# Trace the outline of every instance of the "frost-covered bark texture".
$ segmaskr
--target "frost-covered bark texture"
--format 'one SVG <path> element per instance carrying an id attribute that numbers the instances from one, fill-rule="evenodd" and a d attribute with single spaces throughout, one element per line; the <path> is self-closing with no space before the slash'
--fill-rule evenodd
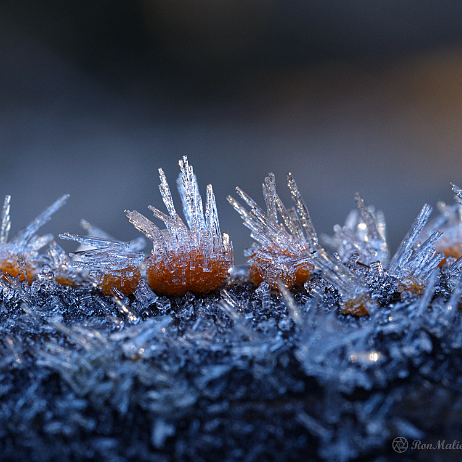
<path id="1" fill-rule="evenodd" d="M 129 297 L 116 287 L 107 298 L 97 286 L 84 278 L 73 286 L 60 284 L 54 273 L 62 256 L 55 248 L 50 248 L 57 265 L 43 264 L 30 285 L 22 275 L 0 277 L 0 452 L 2 461 L 207 461 L 375 461 L 419 459 L 420 454 L 410 446 L 405 454 L 396 454 L 391 443 L 397 436 L 428 443 L 462 441 L 460 414 L 462 406 L 462 316 L 459 309 L 462 292 L 461 258 L 446 257 L 436 251 L 442 230 L 428 222 L 431 209 L 424 205 L 396 253 L 390 259 L 386 249 L 384 221 L 357 197 L 359 215 L 329 241 L 338 253 L 330 254 L 319 243 L 306 206 L 292 177 L 287 178 L 296 208 L 288 211 L 276 196 L 274 178 L 270 175 L 265 183 L 266 213 L 242 192 L 250 211 L 231 200 L 258 242 L 280 263 L 290 242 L 298 248 L 293 259 L 310 261 L 310 274 L 303 284 L 290 288 L 278 277 L 274 288 L 268 279 L 253 285 L 245 271 L 234 270 L 218 289 L 205 294 L 161 295 L 141 276 Z M 169 229 L 165 235 L 147 219 L 130 211 L 132 220 L 170 259 L 184 247 L 185 238 L 201 229 L 209 236 L 188 245 L 191 256 L 197 246 L 208 257 L 229 244 L 219 237 L 211 193 L 205 215 L 201 215 L 193 175 L 186 162 L 182 164 L 182 184 L 187 226 L 181 224 L 170 201 L 165 201 L 170 215 L 160 215 Z M 102 268 L 112 250 L 120 256 L 140 251 L 89 229 L 93 237 L 66 236 L 92 248 L 79 255 L 84 266 L 94 261 Z M 4 218 L 0 234 L 6 240 L 8 218 Z M 165 198 L 170 196 L 161 178 Z M 277 214 L 282 216 L 284 225 L 278 223 Z"/>
<path id="2" fill-rule="evenodd" d="M 295 293 L 280 285 L 280 292 L 272 291 L 266 282 L 257 287 L 235 279 L 221 292 L 203 296 L 159 297 L 145 284 L 141 284 L 133 297 L 106 298 L 96 289 L 62 286 L 43 273 L 32 287 L 16 280 L 1 280 L 0 349 L 0 451 L 3 460 L 70 461 L 90 460 L 121 461 L 271 460 L 378 461 L 394 457 L 391 442 L 397 436 L 428 441 L 461 439 L 459 410 L 462 405 L 462 318 L 457 309 L 462 290 L 460 282 L 451 292 L 447 289 L 445 276 L 441 271 L 423 296 L 416 295 L 386 303 L 366 318 L 338 316 L 339 296 L 331 284 L 316 276 Z"/>

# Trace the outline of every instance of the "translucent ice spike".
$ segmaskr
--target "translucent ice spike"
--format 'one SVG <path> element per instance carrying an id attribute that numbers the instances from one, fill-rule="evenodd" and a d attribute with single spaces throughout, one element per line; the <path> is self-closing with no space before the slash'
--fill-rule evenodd
<path id="1" fill-rule="evenodd" d="M 453 192 L 455 193 L 455 200 L 460 204 L 462 204 L 462 189 L 455 185 L 456 184 L 451 183 Z"/>
<path id="2" fill-rule="evenodd" d="M 417 307 L 415 311 L 410 316 L 420 316 L 429 308 L 431 299 L 434 295 L 436 282 L 439 274 L 438 268 L 433 268 L 427 282 L 425 289 Z"/>
<path id="3" fill-rule="evenodd" d="M 248 210 L 232 197 L 228 195 L 228 200 L 233 207 L 240 215 L 245 226 L 251 230 L 251 237 L 261 244 L 251 255 L 249 261 L 249 271 L 251 281 L 258 286 L 264 279 L 275 289 L 279 288 L 278 282 L 279 278 L 288 289 L 305 282 L 314 268 L 310 255 L 317 244 L 317 237 L 305 204 L 291 175 L 288 175 L 288 183 L 296 209 L 287 209 L 277 194 L 276 190 L 274 174 L 270 173 L 262 186 L 266 207 L 266 213 L 257 205 L 255 201 L 239 188 L 235 190 L 251 210 Z M 278 211 L 284 223 L 278 224 Z"/>
<path id="4" fill-rule="evenodd" d="M 335 224 L 333 237 L 323 235 L 322 238 L 324 242 L 338 252 L 343 262 L 348 261 L 354 253 L 358 253 L 360 262 L 369 265 L 378 261 L 383 265 L 388 264 L 388 250 L 385 235 L 385 221 L 382 212 L 373 213 L 372 208 L 368 208 L 358 193 L 355 197 L 358 209 L 352 211 L 348 216 L 344 227 Z"/>
<path id="5" fill-rule="evenodd" d="M 369 239 L 380 240 L 384 238 L 381 236 L 375 222 L 374 218 L 370 212 L 365 205 L 364 201 L 358 193 L 355 194 L 355 199 L 362 218 L 367 228 Z"/>
<path id="6" fill-rule="evenodd" d="M 102 238 L 98 237 L 88 236 L 82 236 L 75 234 L 68 233 L 64 233 L 59 235 L 60 238 L 66 240 L 72 240 L 77 242 L 83 245 L 93 247 L 99 249 L 105 249 L 110 248 L 115 250 L 124 251 L 129 249 L 129 243 L 119 241 L 115 241 Z"/>
<path id="7" fill-rule="evenodd" d="M 210 237 L 213 249 L 219 249 L 223 244 L 222 233 L 221 235 L 220 229 L 217 210 L 215 198 L 212 187 L 212 185 L 207 185 L 206 210 L 206 231 Z"/>
<path id="8" fill-rule="evenodd" d="M 303 327 L 305 324 L 300 311 L 297 305 L 288 288 L 279 280 L 278 283 L 279 290 L 283 297 L 286 306 L 289 312 L 290 317 L 292 318 L 295 323 L 301 327 Z"/>
<path id="9" fill-rule="evenodd" d="M 445 315 L 452 318 L 458 311 L 458 307 L 459 303 L 462 293 L 462 281 L 460 280 L 454 285 L 452 294 L 447 303 L 445 309 Z"/>
<path id="10" fill-rule="evenodd" d="M 158 169 L 161 182 L 159 186 L 163 201 L 171 217 L 176 216 L 177 214 L 174 206 L 173 201 L 168 183 L 165 174 L 162 169 Z"/>
<path id="11" fill-rule="evenodd" d="M 425 204 L 406 235 L 395 254 L 391 260 L 388 269 L 388 274 L 399 276 L 400 269 L 407 263 L 411 256 L 418 237 L 426 224 L 433 209 L 427 204 Z"/>
<path id="12" fill-rule="evenodd" d="M 306 243 L 306 240 L 303 232 L 303 228 L 301 224 L 300 220 L 294 208 L 287 209 L 282 202 L 280 198 L 277 195 L 275 198 L 275 204 L 282 218 L 284 223 L 292 237 L 299 242 Z M 277 226 L 277 221 L 275 223 Z"/>
<path id="13" fill-rule="evenodd" d="M 0 232 L 0 243 L 6 243 L 8 239 L 8 235 L 10 228 L 11 225 L 9 212 L 10 208 L 10 202 L 11 196 L 7 195 L 6 194 L 2 211 L 2 216 Z"/>
<path id="14" fill-rule="evenodd" d="M 267 208 L 267 215 L 269 220 L 276 224 L 277 224 L 277 208 L 276 206 L 277 202 L 276 185 L 275 180 L 275 176 L 273 173 L 269 173 L 262 185 L 263 193 L 265 201 Z"/>
<path id="15" fill-rule="evenodd" d="M 65 204 L 69 197 L 67 193 L 59 199 L 43 212 L 24 229 L 17 234 L 11 241 L 10 243 L 15 245 L 19 247 L 19 248 L 23 248 L 37 231 L 41 227 L 50 220 L 51 216 Z"/>
<path id="16" fill-rule="evenodd" d="M 382 212 L 377 212 L 375 217 L 366 206 L 358 192 L 355 197 L 355 198 L 362 220 L 363 220 L 367 230 L 367 234 L 363 237 L 365 243 L 369 245 L 377 255 L 377 259 L 383 263 L 386 263 L 388 259 L 388 249 L 385 232 L 385 220 Z"/>
<path id="17" fill-rule="evenodd" d="M 305 230 L 306 237 L 312 248 L 314 251 L 314 249 L 318 243 L 317 235 L 313 225 L 307 208 L 295 182 L 293 178 L 292 173 L 288 173 L 287 177 L 288 181 L 288 185 L 291 192 L 292 198 L 296 206 L 299 218 Z"/>
<path id="18" fill-rule="evenodd" d="M 179 162 L 181 172 L 177 182 L 180 195 L 182 202 L 184 214 L 190 230 L 199 231 L 203 230 L 205 226 L 202 201 L 198 188 L 197 180 L 195 175 L 193 172 L 193 167 L 189 165 L 186 155 Z"/>
<path id="19" fill-rule="evenodd" d="M 442 253 L 437 253 L 435 256 L 436 249 L 434 245 L 436 241 L 440 238 L 443 233 L 440 231 L 436 231 L 421 245 L 417 248 L 407 263 L 403 267 L 416 277 L 425 280 L 431 271 L 438 266 L 438 265 L 446 256 Z"/>

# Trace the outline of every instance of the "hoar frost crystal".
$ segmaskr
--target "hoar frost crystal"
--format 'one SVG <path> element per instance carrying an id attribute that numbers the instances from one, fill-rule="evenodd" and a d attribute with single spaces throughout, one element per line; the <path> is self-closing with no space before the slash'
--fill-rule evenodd
<path id="1" fill-rule="evenodd" d="M 226 280 L 233 265 L 233 252 L 232 245 L 227 234 L 221 235 L 215 199 L 211 185 L 207 186 L 205 214 L 195 175 L 185 156 L 180 163 L 181 174 L 177 182 L 182 202 L 186 225 L 176 212 L 170 190 L 163 170 L 159 169 L 161 183 L 159 187 L 163 201 L 168 211 L 168 216 L 153 206 L 149 207 L 156 218 L 162 220 L 166 226 L 166 232 L 162 232 L 157 226 L 137 211 L 125 211 L 132 224 L 154 243 L 151 254 L 145 262 L 147 279 L 151 288 L 158 293 L 179 296 L 187 292 L 206 293 L 216 288 Z"/>
<path id="2" fill-rule="evenodd" d="M 228 201 L 241 216 L 245 226 L 251 230 L 251 236 L 261 245 L 255 248 L 249 249 L 249 278 L 255 285 L 259 285 L 262 281 L 267 281 L 273 289 L 277 289 L 279 280 L 289 288 L 302 284 L 307 281 L 314 268 L 310 250 L 316 241 L 316 236 L 309 218 L 305 212 L 306 208 L 302 209 L 302 216 L 293 208 L 287 210 L 277 194 L 274 174 L 269 174 L 262 186 L 267 209 L 266 213 L 247 195 L 240 188 L 236 188 L 237 192 L 250 208 L 249 212 L 232 197 L 228 195 Z M 293 183 L 292 196 L 296 201 L 298 191 L 295 184 L 289 174 L 289 182 Z M 284 223 L 278 223 L 278 211 L 281 216 Z"/>
<path id="3" fill-rule="evenodd" d="M 46 258 L 38 252 L 49 244 L 51 251 L 55 254 L 60 251 L 54 242 L 51 234 L 40 236 L 36 235 L 37 231 L 47 222 L 51 219 L 51 216 L 65 204 L 70 195 L 64 195 L 43 212 L 25 228 L 18 233 L 14 238 L 8 241 L 8 236 L 11 224 L 10 217 L 10 195 L 5 197 L 2 213 L 2 218 L 0 232 L 0 270 L 4 273 L 8 273 L 10 276 L 17 277 L 20 281 L 27 280 L 30 285 L 32 278 L 36 276 L 42 265 L 47 263 Z M 68 284 L 71 280 L 64 276 L 60 282 Z M 72 273 L 72 269 L 66 264 L 66 273 Z M 57 267 L 56 269 L 58 273 L 62 273 L 63 268 Z"/>

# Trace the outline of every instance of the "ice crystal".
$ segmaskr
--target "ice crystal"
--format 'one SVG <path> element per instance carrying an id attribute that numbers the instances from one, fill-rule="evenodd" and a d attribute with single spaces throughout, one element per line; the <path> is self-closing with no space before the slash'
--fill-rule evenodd
<path id="1" fill-rule="evenodd" d="M 445 254 L 446 258 L 450 257 L 449 262 L 462 257 L 462 190 L 453 184 L 452 188 L 455 194 L 456 204 L 448 205 L 443 202 L 437 202 L 437 208 L 439 212 L 439 216 L 426 226 L 423 233 L 424 236 L 429 236 L 436 231 L 442 231 L 443 235 L 435 244 L 437 251 Z"/>
<path id="2" fill-rule="evenodd" d="M 83 282 L 82 274 L 75 268 L 71 260 L 64 250 L 54 241 L 52 241 L 43 259 L 49 266 L 54 275 L 55 280 L 60 284 L 67 285 L 75 285 Z"/>
<path id="3" fill-rule="evenodd" d="M 394 277 L 399 281 L 398 286 L 399 291 L 407 290 L 419 294 L 423 293 L 426 281 L 430 274 L 441 262 L 445 257 L 442 252 L 436 252 L 435 243 L 443 233 L 439 230 L 434 231 L 422 244 L 418 245 L 418 239 L 424 228 L 433 209 L 426 203 L 413 223 L 410 229 L 398 248 L 388 267 L 387 272 L 390 276 Z"/>
<path id="4" fill-rule="evenodd" d="M 277 289 L 279 279 L 288 288 L 305 283 L 314 269 L 311 254 L 311 250 L 317 242 L 317 237 L 307 211 L 298 195 L 298 191 L 291 175 L 287 176 L 293 199 L 297 205 L 297 210 L 293 208 L 287 209 L 284 205 L 276 192 L 275 174 L 270 173 L 262 186 L 267 210 L 266 213 L 243 191 L 237 186 L 236 191 L 249 207 L 249 211 L 232 197 L 228 195 L 228 201 L 240 215 L 246 227 L 250 229 L 252 238 L 260 244 L 258 247 L 250 249 L 249 268 L 249 278 L 256 285 L 266 280 L 272 288 Z M 282 218 L 283 223 L 278 223 L 278 211 Z"/>
<path id="5" fill-rule="evenodd" d="M 358 206 L 361 211 L 365 226 L 368 230 L 367 238 L 360 242 L 358 234 L 354 237 L 348 230 L 336 228 L 336 236 L 327 242 L 339 245 L 342 251 L 348 249 L 349 258 L 346 264 L 342 264 L 341 258 L 338 252 L 336 258 L 331 256 L 321 248 L 314 257 L 318 267 L 322 268 L 324 277 L 337 287 L 344 302 L 343 309 L 345 313 L 360 315 L 367 314 L 374 305 L 371 301 L 378 300 L 384 297 L 390 299 L 393 293 L 399 293 L 403 298 L 409 294 L 423 294 L 430 275 L 438 266 L 444 258 L 444 254 L 437 251 L 435 244 L 442 234 L 442 230 L 434 230 L 423 243 L 419 241 L 432 210 L 429 205 L 424 206 L 394 255 L 387 266 L 387 247 L 384 235 L 379 229 L 384 230 L 382 218 L 377 222 L 365 207 L 361 198 L 357 195 Z M 453 267 L 450 271 L 453 277 L 457 268 Z M 344 240 L 339 240 L 342 235 Z"/>
<path id="6" fill-rule="evenodd" d="M 12 239 L 8 242 L 8 235 L 10 228 L 10 196 L 7 195 L 4 201 L 0 231 L 0 270 L 14 277 L 18 277 L 22 280 L 27 280 L 29 284 L 40 269 L 43 263 L 43 257 L 39 255 L 39 250 L 49 244 L 53 241 L 53 237 L 50 233 L 40 237 L 36 235 L 37 231 L 47 222 L 48 222 L 53 214 L 66 203 L 69 195 L 62 196 Z"/>
<path id="7" fill-rule="evenodd" d="M 290 288 L 306 282 L 315 268 L 323 272 L 323 276 L 337 287 L 344 301 L 343 308 L 345 312 L 357 315 L 367 314 L 373 304 L 367 295 L 368 288 L 365 283 L 339 260 L 330 256 L 320 244 L 307 207 L 291 173 L 287 176 L 288 184 L 295 207 L 287 209 L 277 194 L 274 174 L 269 174 L 263 185 L 263 193 L 267 208 L 266 213 L 247 195 L 240 188 L 236 188 L 237 192 L 250 208 L 250 212 L 229 195 L 228 200 L 244 221 L 244 225 L 250 229 L 252 238 L 261 244 L 253 250 L 248 261 L 250 280 L 257 285 L 266 280 L 273 288 L 278 289 L 282 287 Z M 278 211 L 284 223 L 278 223 Z"/>
<path id="8" fill-rule="evenodd" d="M 149 206 L 155 217 L 163 221 L 166 227 L 166 231 L 161 231 L 156 225 L 137 211 L 126 211 L 129 221 L 153 242 L 153 248 L 146 262 L 146 272 L 149 285 L 156 292 L 161 294 L 182 295 L 189 291 L 197 293 L 205 293 L 213 290 L 225 281 L 233 264 L 233 254 L 232 245 L 227 234 L 220 232 L 216 203 L 211 184 L 207 186 L 205 213 L 196 178 L 192 168 L 185 157 L 179 163 L 181 172 L 177 182 L 183 208 L 186 224 L 181 219 L 176 211 L 168 184 L 163 170 L 159 169 L 161 183 L 159 187 L 168 215 L 154 207 Z"/>
<path id="9" fill-rule="evenodd" d="M 385 235 L 385 221 L 383 212 L 379 211 L 375 212 L 374 207 L 367 207 L 359 194 L 355 196 L 358 209 L 354 210 L 349 214 L 343 227 L 339 225 L 334 225 L 334 237 L 323 235 L 323 241 L 330 247 L 337 251 L 342 261 L 346 262 L 351 258 L 353 254 L 358 253 L 358 259 L 364 264 L 368 265 L 379 260 L 384 267 L 388 262 L 388 248 Z"/>
<path id="10" fill-rule="evenodd" d="M 141 273 L 140 266 L 145 259 L 145 254 L 139 251 L 144 247 L 145 243 L 143 239 L 138 239 L 132 242 L 125 242 L 113 240 L 108 235 L 98 228 L 91 226 L 88 222 L 83 221 L 84 228 L 88 230 L 91 236 L 82 236 L 69 233 L 59 234 L 62 239 L 74 240 L 83 246 L 88 250 L 79 250 L 69 255 L 79 257 L 73 264 L 79 267 L 91 271 L 103 293 L 107 295 L 112 295 L 114 287 L 125 294 L 132 294 L 136 288 L 141 277 Z"/>

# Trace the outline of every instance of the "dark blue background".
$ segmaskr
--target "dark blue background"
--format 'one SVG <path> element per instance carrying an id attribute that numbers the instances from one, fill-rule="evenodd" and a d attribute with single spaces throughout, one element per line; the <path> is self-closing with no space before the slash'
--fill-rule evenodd
<path id="1" fill-rule="evenodd" d="M 80 231 L 79 222 L 82 217 L 124 241 L 139 236 L 122 211 L 136 209 L 149 216 L 148 204 L 162 208 L 157 169 L 163 167 L 172 186 L 178 173 L 177 160 L 186 154 L 194 165 L 203 195 L 207 183 L 213 183 L 223 230 L 230 233 L 235 245 L 237 262 L 243 262 L 242 249 L 252 241 L 225 197 L 238 185 L 263 205 L 261 182 L 268 171 L 275 172 L 282 199 L 289 202 L 284 173 L 292 170 L 319 232 L 330 233 L 335 223 L 342 223 L 354 204 L 353 195 L 357 191 L 386 213 L 392 247 L 396 248 L 424 202 L 451 201 L 450 180 L 462 186 L 462 1 L 281 1 L 237 0 L 233 2 L 198 1 L 0 1 L 0 194 L 11 194 L 12 235 L 63 193 L 72 194 L 68 204 L 45 229 L 54 233 Z M 73 244 L 63 243 L 69 251 Z"/>

